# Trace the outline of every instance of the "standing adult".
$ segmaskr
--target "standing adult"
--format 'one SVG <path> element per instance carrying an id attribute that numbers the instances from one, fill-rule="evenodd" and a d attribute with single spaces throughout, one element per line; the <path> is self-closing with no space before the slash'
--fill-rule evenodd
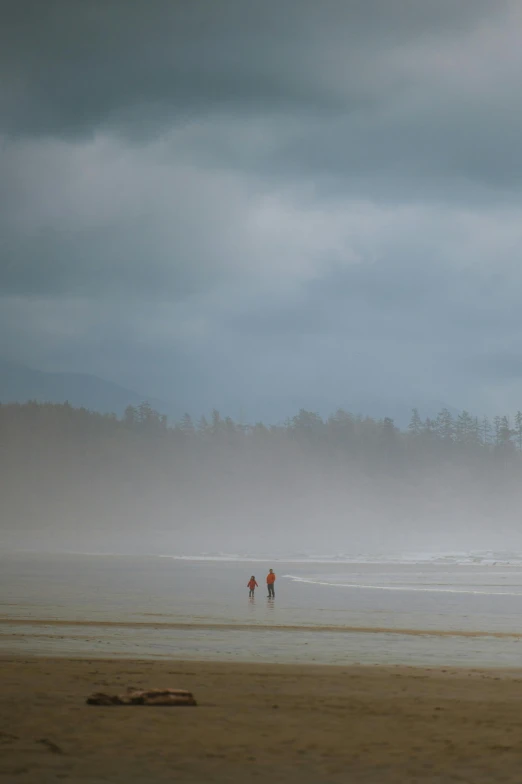
<path id="1" fill-rule="evenodd" d="M 276 578 L 276 576 L 272 569 L 270 569 L 266 579 L 268 591 L 268 598 L 275 598 L 275 594 L 274 585 Z"/>

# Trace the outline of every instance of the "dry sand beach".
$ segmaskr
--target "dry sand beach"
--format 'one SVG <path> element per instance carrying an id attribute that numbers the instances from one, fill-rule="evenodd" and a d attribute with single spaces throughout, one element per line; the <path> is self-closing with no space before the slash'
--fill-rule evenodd
<path id="1" fill-rule="evenodd" d="M 442 784 L 453 782 L 520 782 L 522 761 L 522 673 L 512 672 L 422 668 L 297 666 L 186 662 L 76 660 L 16 657 L 3 659 L 0 719 L 0 781 L 4 784 L 49 784 L 60 780 L 90 784 L 161 784 L 168 782 L 232 782 L 252 780 L 279 782 L 346 782 L 376 784 L 423 782 Z M 193 708 L 98 707 L 86 705 L 85 698 L 93 691 L 121 692 L 128 685 L 142 687 L 172 685 L 192 690 L 200 704 Z"/>

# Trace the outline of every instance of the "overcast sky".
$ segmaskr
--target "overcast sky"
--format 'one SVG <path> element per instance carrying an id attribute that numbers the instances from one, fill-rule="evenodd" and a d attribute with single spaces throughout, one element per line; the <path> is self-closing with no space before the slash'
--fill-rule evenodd
<path id="1" fill-rule="evenodd" d="M 235 416 L 257 417 L 266 397 L 284 417 L 289 399 L 314 408 L 347 405 L 354 399 L 387 397 L 418 404 L 435 399 L 482 414 L 522 408 L 522 3 L 518 0 L 157 0 L 4 0 L 0 40 L 0 355 L 43 369 L 90 372 L 199 412 L 216 404 Z"/>

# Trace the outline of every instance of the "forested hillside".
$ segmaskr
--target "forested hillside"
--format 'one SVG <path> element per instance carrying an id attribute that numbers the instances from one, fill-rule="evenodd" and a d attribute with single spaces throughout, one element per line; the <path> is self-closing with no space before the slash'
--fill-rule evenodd
<path id="1" fill-rule="evenodd" d="M 302 410 L 282 426 L 242 425 L 215 412 L 194 422 L 188 414 L 173 427 L 146 403 L 127 409 L 122 419 L 64 405 L 28 403 L 0 405 L 1 531 L 3 545 L 32 548 L 165 552 L 239 551 L 252 548 L 269 552 L 311 550 L 323 552 L 377 551 L 426 547 L 510 547 L 522 540 L 519 534 L 522 493 L 522 414 L 478 420 L 465 411 L 455 418 L 445 410 L 434 420 L 422 421 L 414 410 L 408 430 L 400 432 L 390 418 L 378 421 L 339 410 L 325 421 L 314 413 Z"/>

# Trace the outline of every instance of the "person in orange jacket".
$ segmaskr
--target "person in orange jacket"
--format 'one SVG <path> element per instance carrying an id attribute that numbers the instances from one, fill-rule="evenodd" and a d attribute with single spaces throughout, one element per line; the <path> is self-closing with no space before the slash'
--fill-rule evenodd
<path id="1" fill-rule="evenodd" d="M 255 576 L 251 576 L 251 577 L 247 585 L 249 589 L 249 597 L 254 597 L 254 593 L 255 589 L 258 585 L 256 581 Z"/>
<path id="2" fill-rule="evenodd" d="M 276 578 L 276 576 L 272 569 L 270 569 L 266 579 L 268 591 L 268 598 L 275 598 L 275 594 L 274 585 Z"/>

